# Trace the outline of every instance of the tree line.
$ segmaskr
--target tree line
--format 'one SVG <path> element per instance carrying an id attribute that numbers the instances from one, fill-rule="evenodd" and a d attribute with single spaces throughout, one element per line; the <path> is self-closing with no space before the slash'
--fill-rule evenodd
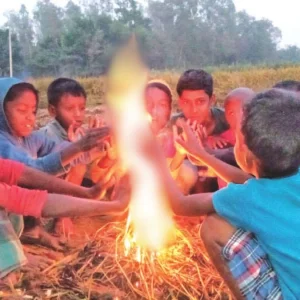
<path id="1" fill-rule="evenodd" d="M 0 76 L 4 76 L 9 74 L 8 26 L 12 33 L 12 47 L 14 66 L 14 73 L 20 76 L 92 76 L 102 74 L 106 71 L 113 53 L 132 33 L 136 34 L 143 55 L 150 68 L 157 69 L 184 69 L 195 67 L 242 64 L 253 64 L 291 62 L 295 63 L 300 62 L 300 48 L 292 45 L 280 50 L 279 45 L 281 38 L 281 31 L 271 21 L 266 19 L 258 20 L 244 11 L 237 11 L 232 0 L 152 0 L 144 1 L 142 5 L 136 0 L 81 0 L 78 4 L 70 0 L 65 7 L 59 7 L 49 0 L 38 0 L 33 12 L 29 12 L 23 3 L 18 10 L 5 12 L 6 24 L 0 30 Z"/>

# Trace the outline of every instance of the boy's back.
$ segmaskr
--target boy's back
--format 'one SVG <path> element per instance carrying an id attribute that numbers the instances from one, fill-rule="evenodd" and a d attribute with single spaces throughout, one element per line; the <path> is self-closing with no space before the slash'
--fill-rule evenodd
<path id="1" fill-rule="evenodd" d="M 277 274 L 283 294 L 286 299 L 300 299 L 300 293 L 299 275 L 300 265 L 300 195 L 299 191 L 300 185 L 300 171 L 292 176 L 276 179 L 251 179 L 244 185 L 231 184 L 226 188 L 215 193 L 213 197 L 213 203 L 216 210 L 219 215 L 229 220 L 231 224 L 238 228 L 242 228 L 254 233 L 260 244 L 268 255 L 271 262 Z"/>

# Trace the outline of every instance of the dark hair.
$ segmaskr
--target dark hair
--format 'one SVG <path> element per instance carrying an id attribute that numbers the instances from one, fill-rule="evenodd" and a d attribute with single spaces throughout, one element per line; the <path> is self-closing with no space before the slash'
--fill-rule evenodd
<path id="1" fill-rule="evenodd" d="M 184 90 L 204 90 L 206 94 L 210 97 L 212 97 L 213 93 L 213 79 L 211 75 L 203 70 L 199 70 L 192 69 L 185 71 L 181 76 L 178 82 L 177 87 L 177 92 L 180 97 Z"/>
<path id="2" fill-rule="evenodd" d="M 172 95 L 170 90 L 169 87 L 164 84 L 160 82 L 150 82 L 146 87 L 146 91 L 151 88 L 156 88 L 162 91 L 168 96 L 169 100 L 169 104 L 172 105 Z"/>
<path id="3" fill-rule="evenodd" d="M 83 87 L 76 81 L 72 79 L 68 78 L 59 78 L 55 80 L 49 85 L 47 92 L 48 104 L 50 104 L 54 106 L 57 106 L 63 95 L 68 94 L 77 97 L 84 96 L 82 97 L 86 98 L 86 93 Z"/>
<path id="4" fill-rule="evenodd" d="M 29 91 L 33 93 L 35 95 L 37 104 L 38 104 L 39 99 L 39 95 L 38 91 L 32 84 L 24 82 L 19 83 L 15 84 L 8 90 L 8 91 L 4 99 L 4 103 L 13 101 L 22 95 L 24 92 Z"/>
<path id="5" fill-rule="evenodd" d="M 261 171 L 263 177 L 273 178 L 286 176 L 292 174 L 298 170 L 300 163 L 300 129 L 299 125 L 300 115 L 300 101 L 296 98 L 294 93 L 276 89 L 271 89 L 256 95 L 251 102 L 245 105 L 244 110 L 244 116 L 242 124 L 242 132 L 244 136 L 246 144 L 250 150 L 258 158 Z"/>
<path id="6" fill-rule="evenodd" d="M 287 81 L 282 81 L 275 84 L 273 88 L 283 89 L 286 90 L 290 91 L 299 92 L 300 90 L 300 81 L 290 80 L 285 80 Z"/>

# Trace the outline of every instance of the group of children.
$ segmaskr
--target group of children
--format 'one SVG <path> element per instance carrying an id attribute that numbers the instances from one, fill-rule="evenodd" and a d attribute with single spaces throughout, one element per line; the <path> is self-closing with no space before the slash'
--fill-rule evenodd
<path id="1" fill-rule="evenodd" d="M 237 88 L 229 93 L 224 102 L 224 110 L 215 106 L 212 76 L 203 70 L 188 70 L 181 75 L 177 85 L 178 102 L 180 113 L 172 116 L 173 96 L 169 85 L 161 80 L 148 81 L 145 91 L 145 107 L 151 118 L 150 126 L 154 135 L 146 140 L 143 149 L 150 148 L 144 154 L 154 161 L 174 213 L 185 216 L 207 216 L 202 226 L 202 239 L 213 262 L 237 299 L 300 299 L 300 252 L 299 235 L 300 193 L 298 193 L 300 156 L 300 135 L 298 121 L 300 117 L 299 82 L 293 81 L 279 82 L 273 89 L 257 94 L 249 88 Z M 98 215 L 113 215 L 127 210 L 130 197 L 130 185 L 127 177 L 118 176 L 118 154 L 110 128 L 101 120 L 91 121 L 88 129 L 84 127 L 86 94 L 83 88 L 77 81 L 67 78 L 56 79 L 50 85 L 47 92 L 49 113 L 54 118 L 47 126 L 35 131 L 35 121 L 39 97 L 34 85 L 11 78 L 2 78 L 0 82 L 0 174 L 1 181 L 0 220 L 3 225 L 0 231 L 0 278 L 6 278 L 27 261 L 20 240 L 25 242 L 29 240 L 45 244 L 60 250 L 61 244 L 45 228 L 49 217 L 55 220 L 53 227 L 60 223 L 69 221 L 66 217 Z M 111 201 L 97 201 L 88 199 L 102 199 L 107 193 Z"/>

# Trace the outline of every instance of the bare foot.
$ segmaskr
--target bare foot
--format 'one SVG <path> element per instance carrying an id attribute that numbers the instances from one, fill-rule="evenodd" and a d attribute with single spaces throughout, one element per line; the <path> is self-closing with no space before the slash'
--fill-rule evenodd
<path id="1" fill-rule="evenodd" d="M 20 271 L 15 271 L 8 274 L 8 275 L 1 279 L 0 280 L 0 290 L 2 289 L 1 286 L 5 286 L 9 287 L 14 286 L 20 281 L 21 275 Z"/>
<path id="2" fill-rule="evenodd" d="M 45 231 L 42 227 L 38 226 L 29 231 L 24 232 L 20 239 L 22 243 L 27 244 L 37 244 L 45 246 L 51 248 L 55 250 L 62 251 L 64 247 L 62 247 L 65 243 L 65 241 L 59 238 L 49 234 L 49 233 Z"/>
<path id="3" fill-rule="evenodd" d="M 63 235 L 64 237 L 68 237 L 74 233 L 74 226 L 72 221 L 71 218 L 62 218 L 57 221 L 55 227 L 55 232 L 60 235 Z"/>
<path id="4" fill-rule="evenodd" d="M 54 261 L 54 260 L 39 255 L 35 255 L 28 253 L 26 253 L 26 256 L 28 261 L 27 265 L 22 268 L 26 270 L 36 269 L 43 270 L 48 267 L 55 262 Z"/>

